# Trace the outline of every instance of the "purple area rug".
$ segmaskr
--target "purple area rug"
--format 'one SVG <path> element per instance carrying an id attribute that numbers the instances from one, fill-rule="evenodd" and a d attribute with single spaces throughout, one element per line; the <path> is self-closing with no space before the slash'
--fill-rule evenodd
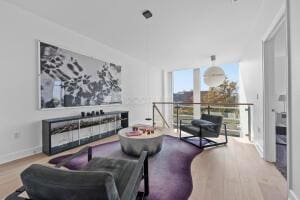
<path id="1" fill-rule="evenodd" d="M 184 200 L 188 198 L 192 191 L 191 163 L 194 157 L 202 152 L 200 149 L 171 136 L 164 136 L 162 150 L 157 154 L 149 158 L 149 175 L 150 193 L 147 199 L 152 200 Z M 98 145 L 93 147 L 93 157 L 109 157 L 127 159 L 137 159 L 124 154 L 121 150 L 120 143 L 117 141 Z M 66 167 L 73 170 L 81 169 L 87 162 L 87 156 L 82 156 L 72 160 Z M 55 164 L 70 155 L 66 155 L 51 159 L 48 163 Z"/>

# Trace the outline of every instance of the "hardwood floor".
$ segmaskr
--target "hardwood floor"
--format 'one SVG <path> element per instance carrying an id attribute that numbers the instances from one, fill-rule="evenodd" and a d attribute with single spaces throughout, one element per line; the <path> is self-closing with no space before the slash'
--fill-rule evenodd
<path id="1" fill-rule="evenodd" d="M 266 162 L 260 158 L 254 146 L 243 139 L 230 137 L 229 142 L 227 146 L 222 146 L 205 150 L 194 159 L 192 163 L 191 170 L 193 181 L 193 191 L 190 197 L 191 200 L 278 200 L 287 200 L 287 182 L 273 164 Z M 0 199 L 2 199 L 9 193 L 13 191 L 21 185 L 19 173 L 32 163 L 38 163 L 47 164 L 49 159 L 56 156 L 49 157 L 43 154 L 38 154 L 26 158 L 11 162 L 6 164 L 0 165 Z M 104 139 L 92 144 L 99 144 L 117 140 L 117 135 Z M 75 149 L 59 154 L 61 155 L 78 151 L 81 147 Z"/>
<path id="2" fill-rule="evenodd" d="M 287 182 L 281 174 L 272 163 L 269 163 L 260 158 L 258 153 L 253 145 L 239 138 L 230 138 L 228 145 L 206 150 L 194 159 L 192 165 L 193 191 L 189 199 L 198 200 L 257 200 L 287 200 Z"/>

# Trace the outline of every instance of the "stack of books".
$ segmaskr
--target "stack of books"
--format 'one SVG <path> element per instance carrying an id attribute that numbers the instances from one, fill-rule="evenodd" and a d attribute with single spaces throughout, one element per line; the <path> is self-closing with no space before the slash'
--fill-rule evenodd
<path id="1" fill-rule="evenodd" d="M 136 131 L 130 131 L 132 132 L 127 132 L 126 134 L 128 137 L 133 136 L 139 136 L 143 134 L 142 132 Z"/>

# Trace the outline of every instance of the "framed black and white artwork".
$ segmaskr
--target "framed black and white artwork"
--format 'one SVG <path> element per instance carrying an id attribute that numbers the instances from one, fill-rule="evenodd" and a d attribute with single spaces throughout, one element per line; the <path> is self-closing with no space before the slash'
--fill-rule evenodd
<path id="1" fill-rule="evenodd" d="M 39 42 L 39 60 L 40 106 L 41 109 L 60 108 L 66 107 L 91 106 L 113 104 L 118 104 L 122 103 L 121 95 L 122 91 L 121 84 L 121 66 L 111 63 L 106 62 L 90 57 L 79 54 L 56 46 L 42 42 Z"/>

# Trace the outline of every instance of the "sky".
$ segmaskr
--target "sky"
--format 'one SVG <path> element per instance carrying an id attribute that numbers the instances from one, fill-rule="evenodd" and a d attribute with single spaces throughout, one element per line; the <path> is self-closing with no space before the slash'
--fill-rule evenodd
<path id="1" fill-rule="evenodd" d="M 188 69 L 186 70 L 179 70 L 174 72 L 174 92 L 176 93 L 183 90 L 188 91 L 193 89 L 193 69 Z M 238 63 L 234 63 L 236 64 L 227 64 L 219 65 L 224 71 L 229 80 L 237 82 L 239 81 L 239 67 Z M 208 66 L 204 66 L 206 67 L 200 67 L 201 82 L 200 83 L 201 87 L 201 91 L 205 91 L 209 89 L 207 85 L 204 83 L 204 79 L 203 75 L 205 71 L 210 67 Z"/>

